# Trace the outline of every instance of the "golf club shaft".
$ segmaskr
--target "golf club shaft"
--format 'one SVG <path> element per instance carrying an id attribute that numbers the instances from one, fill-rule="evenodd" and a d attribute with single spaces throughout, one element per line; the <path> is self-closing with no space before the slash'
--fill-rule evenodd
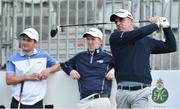
<path id="1" fill-rule="evenodd" d="M 95 23 L 81 24 L 77 24 L 63 25 L 59 25 L 59 27 L 65 27 L 78 26 L 86 26 L 97 25 L 101 25 L 110 24 L 114 24 L 114 22 L 110 22 L 108 23 Z M 149 22 L 149 20 L 135 20 L 134 23 L 144 23 Z"/>
<path id="2" fill-rule="evenodd" d="M 20 91 L 19 98 L 18 109 L 20 109 L 21 102 L 23 89 L 24 85 L 24 81 L 22 82 L 21 83 Z"/>
<path id="3" fill-rule="evenodd" d="M 113 24 L 114 24 L 114 22 L 111 22 L 107 23 L 95 23 L 81 24 L 74 24 L 66 25 L 62 25 L 54 26 L 50 33 L 52 38 L 53 37 L 56 35 L 60 28 L 63 29 L 61 28 L 67 27 L 80 26 L 86 26 L 99 25 Z M 150 21 L 148 20 L 135 20 L 132 22 L 137 23 L 145 23 Z"/>

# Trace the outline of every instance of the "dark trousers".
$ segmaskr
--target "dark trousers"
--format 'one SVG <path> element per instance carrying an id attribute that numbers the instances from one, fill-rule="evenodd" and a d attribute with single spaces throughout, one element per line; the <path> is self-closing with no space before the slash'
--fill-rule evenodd
<path id="1" fill-rule="evenodd" d="M 26 108 L 34 108 L 43 109 L 43 100 L 40 100 L 40 101 L 36 103 L 33 105 L 25 105 L 21 104 L 20 107 L 21 109 Z M 19 108 L 18 107 L 18 103 L 19 103 L 13 96 L 12 100 L 10 108 L 11 106 L 11 109 Z"/>

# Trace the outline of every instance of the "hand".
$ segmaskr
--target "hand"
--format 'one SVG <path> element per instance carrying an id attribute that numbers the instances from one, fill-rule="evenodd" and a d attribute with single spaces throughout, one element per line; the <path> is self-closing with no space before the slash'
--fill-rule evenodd
<path id="1" fill-rule="evenodd" d="M 152 23 L 157 24 L 158 28 L 160 25 L 160 21 L 159 17 L 152 17 L 148 20 Z"/>
<path id="2" fill-rule="evenodd" d="M 80 75 L 76 70 L 72 70 L 70 73 L 70 77 L 73 79 L 77 79 L 77 81 L 80 77 Z"/>
<path id="3" fill-rule="evenodd" d="M 40 72 L 42 73 L 39 74 L 39 78 L 42 80 L 49 78 L 48 77 L 50 72 L 48 68 L 46 69 Z"/>
<path id="4" fill-rule="evenodd" d="M 27 80 L 36 81 L 40 80 L 39 75 L 38 73 L 33 73 L 33 74 L 26 76 Z"/>
<path id="5" fill-rule="evenodd" d="M 159 17 L 160 21 L 160 26 L 163 28 L 168 28 L 170 26 L 169 22 L 166 17 Z"/>
<path id="6" fill-rule="evenodd" d="M 107 74 L 106 76 L 107 80 L 112 80 L 113 79 L 115 75 L 114 76 L 115 72 L 114 68 L 112 68 Z"/>

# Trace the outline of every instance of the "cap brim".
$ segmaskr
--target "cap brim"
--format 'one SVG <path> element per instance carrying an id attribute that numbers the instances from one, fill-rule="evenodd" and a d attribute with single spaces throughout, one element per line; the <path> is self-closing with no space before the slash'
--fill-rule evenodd
<path id="1" fill-rule="evenodd" d="M 30 38 L 31 39 L 38 41 L 39 40 L 37 40 L 32 37 L 31 38 L 32 34 L 28 32 L 23 32 L 18 35 L 21 36 L 24 34 Z"/>
<path id="2" fill-rule="evenodd" d="M 124 17 L 121 16 L 121 17 L 115 14 L 113 14 L 112 16 L 111 14 L 110 21 L 113 22 L 114 22 L 116 17 L 121 18 L 126 18 Z"/>
<path id="3" fill-rule="evenodd" d="M 115 17 L 119 17 L 114 14 L 112 16 L 111 14 L 110 21 L 113 22 L 115 21 Z"/>
<path id="4" fill-rule="evenodd" d="M 97 36 L 91 33 L 88 33 L 88 32 L 84 34 L 83 37 L 84 38 L 86 38 L 88 34 L 89 35 L 90 35 L 95 38 L 100 38 L 102 41 L 102 38 L 101 37 L 97 37 Z"/>
<path id="5" fill-rule="evenodd" d="M 114 14 L 112 14 L 110 18 L 110 21 L 113 22 L 114 22 L 116 17 L 121 18 L 126 18 L 127 17 L 133 20 L 133 18 L 129 16 L 122 16 Z"/>
<path id="6" fill-rule="evenodd" d="M 83 38 L 87 37 L 87 35 L 92 35 L 90 36 L 95 37 L 92 33 L 86 32 L 83 36 Z"/>
<path id="7" fill-rule="evenodd" d="M 29 37 L 30 39 L 31 37 L 30 38 L 31 34 L 26 32 L 23 32 L 18 35 L 21 36 L 25 35 Z"/>

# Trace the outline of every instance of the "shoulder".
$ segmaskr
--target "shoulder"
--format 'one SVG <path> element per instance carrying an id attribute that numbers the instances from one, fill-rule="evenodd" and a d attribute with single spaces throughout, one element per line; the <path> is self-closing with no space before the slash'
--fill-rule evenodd
<path id="1" fill-rule="evenodd" d="M 110 38 L 119 36 L 124 33 L 123 31 L 119 31 L 116 30 L 111 34 Z"/>
<path id="2" fill-rule="evenodd" d="M 103 53 L 107 55 L 112 56 L 112 53 L 111 52 L 106 50 L 102 50 L 102 54 Z"/>
<path id="3" fill-rule="evenodd" d="M 50 55 L 47 51 L 41 50 L 37 50 L 38 54 L 38 55 L 43 56 L 50 56 Z"/>
<path id="4" fill-rule="evenodd" d="M 17 54 L 14 54 L 10 56 L 9 55 L 8 61 L 15 61 L 20 59 L 21 58 L 20 53 L 15 53 Z"/>
<path id="5" fill-rule="evenodd" d="M 86 56 L 87 55 L 87 51 L 83 51 L 78 53 L 73 57 L 79 57 Z"/>
<path id="6" fill-rule="evenodd" d="M 50 55 L 51 54 L 46 51 L 42 50 L 37 50 L 37 53 L 32 56 L 31 58 L 37 58 L 41 59 L 42 58 L 51 59 L 54 58 Z"/>

